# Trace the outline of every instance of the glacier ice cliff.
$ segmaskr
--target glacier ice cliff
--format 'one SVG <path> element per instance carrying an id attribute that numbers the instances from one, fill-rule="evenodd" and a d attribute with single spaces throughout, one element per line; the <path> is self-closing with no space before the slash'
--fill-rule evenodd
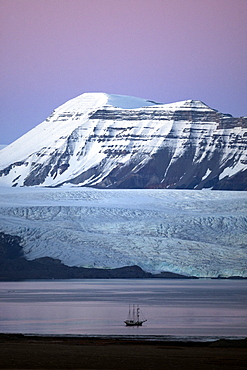
<path id="1" fill-rule="evenodd" d="M 101 190 L 86 188 L 75 188 L 63 187 L 58 189 L 40 188 L 0 188 L 0 232 L 21 237 L 24 254 L 27 259 L 31 260 L 43 257 L 49 257 L 61 260 L 65 265 L 86 267 L 109 268 L 137 265 L 146 271 L 154 273 L 168 271 L 189 276 L 208 277 L 227 277 L 236 276 L 247 277 L 247 257 L 246 253 L 247 237 L 247 192 L 196 190 L 143 190 L 127 189 Z"/>

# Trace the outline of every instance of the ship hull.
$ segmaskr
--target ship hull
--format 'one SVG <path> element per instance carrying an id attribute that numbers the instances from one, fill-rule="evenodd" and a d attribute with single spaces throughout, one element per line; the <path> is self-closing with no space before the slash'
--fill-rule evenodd
<path id="1" fill-rule="evenodd" d="M 131 322 L 125 321 L 126 326 L 142 326 L 142 325 L 144 321 Z"/>

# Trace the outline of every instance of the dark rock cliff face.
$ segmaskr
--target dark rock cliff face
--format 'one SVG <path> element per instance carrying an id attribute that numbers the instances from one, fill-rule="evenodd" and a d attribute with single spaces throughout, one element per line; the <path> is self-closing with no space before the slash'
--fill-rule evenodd
<path id="1" fill-rule="evenodd" d="M 139 189 L 146 188 L 195 189 L 210 188 L 214 190 L 247 190 L 247 169 L 230 177 L 227 176 L 220 180 L 219 177 L 219 161 L 220 163 L 219 153 L 215 152 L 213 156 L 209 159 L 207 157 L 200 163 L 193 163 L 193 156 L 194 152 L 193 149 L 173 163 L 168 167 L 168 163 L 171 156 L 167 149 L 162 149 L 148 163 L 146 166 L 133 173 L 131 167 L 117 168 L 112 171 L 102 182 L 98 184 L 98 187 L 118 188 L 122 189 L 133 188 Z M 208 168 L 212 173 L 205 179 L 202 178 L 206 173 Z M 230 166 L 233 164 L 234 158 L 226 162 Z"/>
<path id="2" fill-rule="evenodd" d="M 200 101 L 190 100 L 169 105 L 156 105 L 133 109 L 118 108 L 109 104 L 90 108 L 84 104 L 87 98 L 94 104 L 95 94 L 88 94 L 86 99 L 83 95 L 69 102 L 68 108 L 60 107 L 43 123 L 11 146 L 3 149 L 0 154 L 0 183 L 12 186 L 34 186 L 38 185 L 56 187 L 67 183 L 102 188 L 157 188 L 198 189 L 207 188 L 227 190 L 247 190 L 247 117 L 235 118 L 228 114 L 223 114 L 209 107 Z M 38 141 L 29 148 L 29 142 L 33 142 Z M 12 161 L 5 160 L 13 157 Z M 23 152 L 23 144 L 26 148 Z"/>
<path id="3" fill-rule="evenodd" d="M 236 134 L 230 130 L 237 127 L 247 128 L 247 119 L 243 118 L 236 119 L 230 115 L 225 115 L 213 110 L 209 112 L 204 112 L 193 111 L 189 112 L 179 111 L 172 113 L 156 110 L 151 110 L 149 107 L 148 112 L 135 112 L 99 110 L 92 115 L 89 119 L 138 121 L 142 120 L 163 121 L 179 121 L 196 122 L 195 126 L 185 127 L 181 136 L 171 130 L 167 136 L 163 138 L 163 145 L 150 158 L 145 165 L 138 168 L 138 161 L 125 165 L 115 167 L 104 179 L 97 184 L 98 187 L 121 188 L 162 188 L 185 189 L 195 189 L 210 188 L 220 190 L 247 190 L 247 169 L 230 176 L 226 176 L 221 179 L 220 174 L 224 168 L 232 168 L 240 158 L 241 152 L 247 150 L 247 132 Z M 184 149 L 182 155 L 178 156 L 174 159 L 174 151 L 168 143 L 172 141 L 176 142 L 183 141 L 182 145 Z M 217 123 L 216 130 L 210 138 L 208 130 L 205 126 L 208 122 L 213 122 Z M 108 149 L 107 154 L 109 158 L 123 154 L 115 149 L 112 150 Z M 222 164 L 222 154 L 227 151 L 233 151 L 232 155 L 229 155 Z M 144 139 L 143 137 L 131 135 L 127 139 L 139 141 Z M 82 175 L 72 181 L 75 183 L 81 183 Z M 247 164 L 247 155 L 245 159 L 241 159 L 241 164 Z M 110 139 L 105 136 L 102 140 Z M 211 173 L 206 176 L 207 171 Z M 235 151 L 236 147 L 240 150 Z M 99 172 L 95 173 L 98 177 Z M 201 126 L 198 128 L 198 122 Z"/>

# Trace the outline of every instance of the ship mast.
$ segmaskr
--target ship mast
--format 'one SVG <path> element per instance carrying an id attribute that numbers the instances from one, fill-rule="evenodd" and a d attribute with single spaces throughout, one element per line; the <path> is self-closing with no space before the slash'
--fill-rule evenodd
<path id="1" fill-rule="evenodd" d="M 129 307 L 128 320 L 132 319 L 131 318 L 131 306 L 129 304 Z"/>
<path id="2" fill-rule="evenodd" d="M 140 313 L 139 315 L 140 309 L 137 305 L 137 322 L 139 322 L 139 317 Z"/>

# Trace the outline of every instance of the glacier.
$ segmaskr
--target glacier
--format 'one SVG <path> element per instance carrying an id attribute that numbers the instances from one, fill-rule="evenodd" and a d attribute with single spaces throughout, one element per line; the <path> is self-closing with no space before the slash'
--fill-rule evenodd
<path id="1" fill-rule="evenodd" d="M 100 189 L 71 187 L 67 185 L 59 188 L 25 187 L 20 188 L 0 187 L 0 232 L 21 237 L 23 251 L 26 259 L 31 260 L 42 257 L 49 257 L 61 260 L 65 265 L 72 266 L 104 268 L 113 268 L 136 265 L 149 272 L 156 273 L 167 271 L 189 276 L 206 277 L 229 277 L 234 276 L 247 277 L 247 257 L 246 253 L 247 237 L 247 192 L 228 191 L 156 189 Z"/>

